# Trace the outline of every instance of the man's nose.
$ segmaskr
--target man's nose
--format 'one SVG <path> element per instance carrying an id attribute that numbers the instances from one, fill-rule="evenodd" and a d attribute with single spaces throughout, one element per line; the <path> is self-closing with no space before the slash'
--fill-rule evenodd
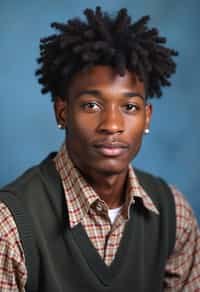
<path id="1" fill-rule="evenodd" d="M 98 127 L 98 131 L 103 132 L 109 134 L 122 133 L 124 130 L 124 120 L 123 113 L 117 108 L 113 106 L 107 109 L 104 109 L 101 113 L 100 121 Z"/>

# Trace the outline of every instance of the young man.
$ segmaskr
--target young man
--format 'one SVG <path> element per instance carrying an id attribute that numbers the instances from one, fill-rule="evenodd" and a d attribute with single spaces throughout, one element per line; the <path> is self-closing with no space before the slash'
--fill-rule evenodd
<path id="1" fill-rule="evenodd" d="M 169 78 L 175 71 L 175 64 L 172 58 L 178 54 L 174 51 L 165 47 L 165 38 L 159 36 L 157 29 L 149 29 L 147 25 L 148 17 L 144 17 L 134 24 L 125 9 L 121 9 L 116 17 L 111 17 L 104 13 L 97 7 L 95 12 L 89 9 L 85 11 L 87 22 L 74 19 L 65 24 L 52 23 L 60 33 L 41 40 L 41 66 L 37 73 L 42 77 L 38 80 L 43 86 L 42 93 L 51 91 L 58 127 L 66 130 L 66 139 L 58 153 L 53 153 L 37 166 L 32 168 L 1 191 L 0 216 L 0 291 L 7 291 L 78 291 L 150 291 L 200 291 L 200 233 L 191 209 L 181 193 L 160 179 L 132 168 L 130 164 L 140 149 L 143 135 L 149 133 L 152 106 L 147 102 L 148 97 L 158 96 L 162 94 L 161 87 L 170 85 Z"/>

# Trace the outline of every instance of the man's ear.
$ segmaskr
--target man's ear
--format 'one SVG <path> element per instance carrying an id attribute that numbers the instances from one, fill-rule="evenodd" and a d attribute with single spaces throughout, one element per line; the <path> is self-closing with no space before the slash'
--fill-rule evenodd
<path id="1" fill-rule="evenodd" d="M 57 123 L 60 128 L 66 128 L 67 126 L 67 101 L 62 99 L 61 97 L 56 97 L 54 104 L 54 107 L 55 115 Z"/>
<path id="2" fill-rule="evenodd" d="M 145 107 L 145 112 L 146 116 L 145 121 L 145 129 L 149 129 L 150 127 L 151 118 L 153 109 L 152 105 L 149 103 L 147 103 Z"/>

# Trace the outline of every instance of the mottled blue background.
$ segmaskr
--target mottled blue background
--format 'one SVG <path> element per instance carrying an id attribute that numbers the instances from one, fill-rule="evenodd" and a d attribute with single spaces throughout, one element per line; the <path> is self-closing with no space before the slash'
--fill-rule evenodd
<path id="1" fill-rule="evenodd" d="M 152 16 L 151 25 L 159 27 L 162 34 L 169 37 L 168 45 L 180 51 L 178 62 L 177 74 L 173 78 L 173 87 L 164 91 L 164 97 L 160 100 L 153 101 L 154 113 L 151 128 L 151 134 L 145 138 L 143 148 L 134 164 L 144 169 L 163 176 L 168 182 L 174 184 L 183 191 L 193 208 L 200 223 L 200 188 L 199 184 L 200 172 L 199 154 L 200 138 L 200 119 L 199 115 L 200 101 L 199 93 L 200 87 L 200 37 L 199 33 L 200 23 L 199 17 L 200 1 L 196 0 L 140 0 L 136 1 L 130 0 L 122 1 L 116 0 L 94 1 L 40 0 L 24 1 L 0 0 L 0 133 L 0 185 L 5 184 L 33 164 L 38 162 L 49 152 L 58 148 L 64 138 L 63 133 L 56 128 L 52 106 L 49 95 L 42 96 L 34 74 L 37 65 L 35 61 L 39 53 L 38 48 L 39 38 L 53 33 L 48 24 L 54 21 L 64 21 L 71 16 L 78 16 L 85 7 L 94 7 L 99 4 L 111 13 L 122 7 L 127 7 L 131 15 L 136 19 L 143 15 L 148 14 Z"/>

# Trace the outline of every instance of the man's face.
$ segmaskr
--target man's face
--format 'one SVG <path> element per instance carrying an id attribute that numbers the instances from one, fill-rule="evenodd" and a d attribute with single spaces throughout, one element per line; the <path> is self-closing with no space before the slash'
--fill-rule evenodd
<path id="1" fill-rule="evenodd" d="M 149 127 L 151 112 L 151 106 L 145 104 L 145 95 L 144 84 L 140 82 L 135 74 L 127 71 L 123 77 L 117 74 L 113 68 L 106 66 L 96 66 L 86 72 L 80 72 L 76 74 L 70 84 L 67 97 L 64 102 L 58 98 L 55 105 L 57 117 L 61 116 L 67 130 L 67 135 L 66 144 L 71 158 L 75 165 L 80 169 L 83 174 L 101 173 L 107 175 L 119 174 L 127 170 L 128 165 L 138 152 L 140 148 L 145 128 Z"/>

